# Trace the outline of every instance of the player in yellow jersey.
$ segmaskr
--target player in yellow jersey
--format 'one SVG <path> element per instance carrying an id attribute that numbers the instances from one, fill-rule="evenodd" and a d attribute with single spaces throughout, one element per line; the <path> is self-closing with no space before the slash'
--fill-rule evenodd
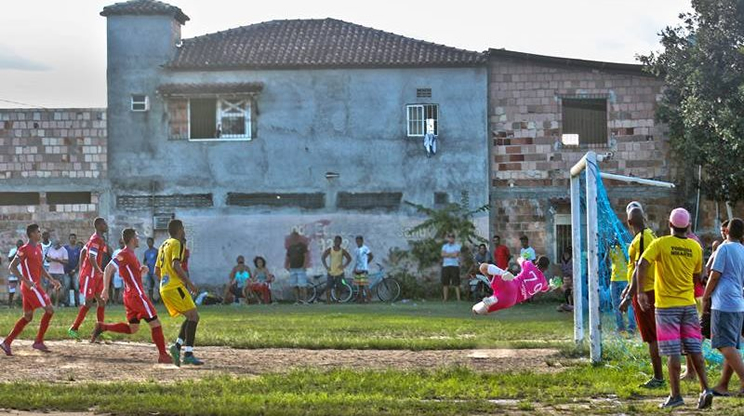
<path id="1" fill-rule="evenodd" d="M 160 281 L 160 295 L 163 302 L 172 317 L 182 315 L 186 318 L 181 327 L 178 339 L 169 349 L 174 362 L 179 367 L 181 363 L 181 348 L 185 345 L 185 353 L 183 359 L 183 364 L 200 365 L 204 364 L 194 356 L 193 352 L 196 330 L 199 320 L 199 316 L 191 294 L 198 291 L 181 265 L 184 260 L 184 251 L 185 231 L 182 221 L 174 219 L 169 222 L 168 227 L 170 238 L 163 242 L 159 249 L 155 270 L 155 274 Z"/>

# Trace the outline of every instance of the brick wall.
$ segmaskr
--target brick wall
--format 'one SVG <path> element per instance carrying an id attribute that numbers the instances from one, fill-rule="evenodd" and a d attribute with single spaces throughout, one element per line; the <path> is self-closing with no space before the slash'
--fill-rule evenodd
<path id="1" fill-rule="evenodd" d="M 568 170 L 590 149 L 565 147 L 561 145 L 561 96 L 608 96 L 608 145 L 594 146 L 597 153 L 614 152 L 613 160 L 602 165 L 604 171 L 647 178 L 669 179 L 670 167 L 666 159 L 669 148 L 664 126 L 657 125 L 654 120 L 657 98 L 663 85 L 660 80 L 640 74 L 620 73 L 553 65 L 517 59 L 492 58 L 490 68 L 490 90 L 489 123 L 493 148 L 491 165 L 493 186 L 567 186 Z"/>
<path id="2" fill-rule="evenodd" d="M 7 179 L 36 178 L 104 178 L 107 169 L 106 150 L 106 109 L 72 109 L 40 110 L 10 109 L 0 111 L 0 177 Z"/>
<path id="3" fill-rule="evenodd" d="M 35 222 L 51 233 L 53 238 L 59 238 L 66 242 L 68 234 L 72 232 L 85 240 L 92 232 L 92 221 L 99 213 L 101 205 L 101 194 L 107 186 L 107 137 L 105 109 L 0 109 L 0 192 L 33 192 L 39 195 L 39 205 L 15 205 L 14 201 L 4 200 L 0 202 L 0 256 L 6 266 L 8 252 L 18 238 L 26 241 L 25 228 L 30 223 Z M 73 204 L 48 204 L 47 197 L 50 192 L 75 192 L 90 193 L 90 202 Z M 0 267 L 0 278 L 5 276 L 5 267 Z"/>

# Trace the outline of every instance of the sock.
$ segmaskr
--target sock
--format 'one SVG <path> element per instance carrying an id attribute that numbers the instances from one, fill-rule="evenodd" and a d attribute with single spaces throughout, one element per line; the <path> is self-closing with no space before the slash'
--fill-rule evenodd
<path id="1" fill-rule="evenodd" d="M 48 328 L 53 315 L 52 313 L 45 312 L 42 317 L 40 325 L 35 341 L 36 343 L 40 343 L 44 341 L 44 336 Z"/>
<path id="2" fill-rule="evenodd" d="M 163 333 L 162 326 L 159 326 L 151 328 L 151 333 L 152 339 L 156 346 L 161 356 L 166 354 L 164 334 Z"/>
<path id="3" fill-rule="evenodd" d="M 105 308 L 102 306 L 98 306 L 97 309 L 97 322 L 104 322 L 105 314 Z"/>
<path id="4" fill-rule="evenodd" d="M 88 313 L 89 307 L 85 305 L 82 305 L 79 310 L 79 312 L 72 326 L 71 327 L 72 330 L 77 331 L 80 326 Z"/>
<path id="5" fill-rule="evenodd" d="M 101 324 L 101 328 L 105 331 L 126 334 L 132 334 L 131 327 L 126 323 L 117 323 L 115 324 Z"/>
<path id="6" fill-rule="evenodd" d="M 30 321 L 25 320 L 22 316 L 16 323 L 11 333 L 5 338 L 4 343 L 9 346 L 18 335 L 22 332 L 25 327 Z"/>
<path id="7" fill-rule="evenodd" d="M 189 321 L 188 320 L 184 320 L 180 329 L 179 335 L 177 339 L 175 344 L 178 349 L 180 350 L 186 338 L 187 329 L 189 325 Z"/>
<path id="8" fill-rule="evenodd" d="M 195 335 L 198 322 L 194 321 L 187 321 L 190 323 L 186 329 L 186 354 L 187 356 L 192 354 L 195 341 Z"/>

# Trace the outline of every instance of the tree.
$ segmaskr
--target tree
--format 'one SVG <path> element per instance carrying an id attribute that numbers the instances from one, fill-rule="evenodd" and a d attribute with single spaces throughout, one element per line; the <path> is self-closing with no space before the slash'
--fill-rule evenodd
<path id="1" fill-rule="evenodd" d="M 669 126 L 672 151 L 680 165 L 680 179 L 687 180 L 697 177 L 697 165 L 703 166 L 704 176 L 699 184 L 707 197 L 713 200 L 735 203 L 744 199 L 744 170 L 740 165 L 744 158 L 744 19 L 744 0 L 692 0 L 693 12 L 680 14 L 681 25 L 665 28 L 660 34 L 663 51 L 639 57 L 648 72 L 665 79 L 666 87 L 657 110 L 657 118 Z"/>

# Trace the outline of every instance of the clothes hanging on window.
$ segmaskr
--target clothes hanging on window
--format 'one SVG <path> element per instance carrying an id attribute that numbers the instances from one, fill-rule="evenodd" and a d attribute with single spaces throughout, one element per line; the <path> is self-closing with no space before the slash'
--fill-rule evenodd
<path id="1" fill-rule="evenodd" d="M 432 156 L 436 155 L 437 149 L 437 136 L 430 133 L 424 134 L 424 147 L 428 158 Z"/>

